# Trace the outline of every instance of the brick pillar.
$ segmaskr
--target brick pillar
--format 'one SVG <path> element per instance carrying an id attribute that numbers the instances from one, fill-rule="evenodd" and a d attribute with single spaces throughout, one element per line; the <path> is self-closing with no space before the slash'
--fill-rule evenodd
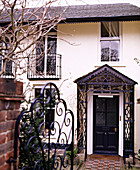
<path id="1" fill-rule="evenodd" d="M 14 132 L 16 119 L 20 112 L 19 110 L 21 101 L 24 99 L 23 96 L 23 83 L 9 79 L 0 78 L 0 170 L 11 170 L 13 169 L 12 164 L 6 162 L 11 157 L 13 157 L 14 149 Z"/>

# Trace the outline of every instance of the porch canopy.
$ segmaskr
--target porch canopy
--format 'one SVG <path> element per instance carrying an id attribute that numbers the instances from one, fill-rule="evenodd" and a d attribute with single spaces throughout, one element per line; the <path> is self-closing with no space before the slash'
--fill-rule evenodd
<path id="1" fill-rule="evenodd" d="M 118 93 L 122 92 L 123 94 L 123 113 L 124 119 L 123 126 L 124 124 L 123 139 L 123 152 L 124 162 L 126 157 L 127 157 L 131 154 L 134 159 L 134 85 L 137 84 L 137 83 L 128 77 L 106 64 L 87 74 L 75 80 L 75 83 L 77 83 L 77 113 L 77 122 L 78 140 L 78 144 L 79 150 L 84 148 L 85 152 L 85 159 L 87 156 L 87 96 L 88 92 L 99 93 Z"/>

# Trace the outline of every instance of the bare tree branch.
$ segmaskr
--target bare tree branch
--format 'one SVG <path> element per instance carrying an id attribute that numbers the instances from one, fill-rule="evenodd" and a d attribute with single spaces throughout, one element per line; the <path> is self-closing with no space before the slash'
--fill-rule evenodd
<path id="1" fill-rule="evenodd" d="M 26 68 L 28 67 L 28 64 L 27 59 L 32 52 L 35 51 L 35 47 L 36 42 L 40 41 L 41 38 L 46 36 L 50 31 L 56 27 L 58 23 L 62 20 L 62 16 L 64 11 L 62 11 L 58 15 L 57 11 L 57 7 L 51 7 L 52 3 L 57 1 L 56 0 L 52 0 L 46 1 L 47 2 L 43 5 L 39 7 L 33 8 L 27 8 L 27 4 L 29 3 L 29 0 L 0 0 L 1 7 L 0 12 L 0 58 L 2 62 L 0 70 L 0 75 L 4 74 L 6 71 L 6 65 L 11 61 L 15 64 L 15 68 L 21 69 L 22 69 L 24 74 L 27 69 L 24 69 L 20 66 L 22 58 L 26 64 Z"/>

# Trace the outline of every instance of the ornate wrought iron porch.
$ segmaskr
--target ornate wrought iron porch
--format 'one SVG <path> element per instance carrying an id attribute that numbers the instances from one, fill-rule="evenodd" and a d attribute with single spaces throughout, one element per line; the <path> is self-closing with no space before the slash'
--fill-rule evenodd
<path id="1" fill-rule="evenodd" d="M 87 157 L 87 105 L 88 101 L 87 100 L 88 92 L 99 93 L 123 93 L 123 118 L 124 116 L 123 125 L 123 155 L 124 161 L 125 163 L 125 158 L 132 154 L 133 158 L 133 164 L 134 162 L 134 85 L 137 84 L 136 82 L 121 73 L 108 65 L 104 65 L 99 68 L 88 74 L 75 80 L 75 83 L 77 83 L 77 97 L 78 101 L 77 106 L 78 104 L 77 113 L 77 128 L 79 140 L 78 146 L 80 150 L 84 149 L 85 151 L 85 160 Z"/>

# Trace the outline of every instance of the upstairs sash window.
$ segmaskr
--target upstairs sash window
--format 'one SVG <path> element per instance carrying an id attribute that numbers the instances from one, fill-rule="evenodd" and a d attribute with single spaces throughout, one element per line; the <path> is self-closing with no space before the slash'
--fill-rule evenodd
<path id="1" fill-rule="evenodd" d="M 36 71 L 38 74 L 55 75 L 56 75 L 56 43 L 57 45 L 56 41 L 56 37 L 55 35 L 51 35 L 46 38 L 45 37 L 40 40 L 36 45 Z"/>
<path id="2" fill-rule="evenodd" d="M 120 39 L 119 26 L 119 22 L 101 22 L 101 37 L 100 41 L 101 45 L 101 62 L 119 62 L 120 60 L 119 48 L 120 46 Z"/>

